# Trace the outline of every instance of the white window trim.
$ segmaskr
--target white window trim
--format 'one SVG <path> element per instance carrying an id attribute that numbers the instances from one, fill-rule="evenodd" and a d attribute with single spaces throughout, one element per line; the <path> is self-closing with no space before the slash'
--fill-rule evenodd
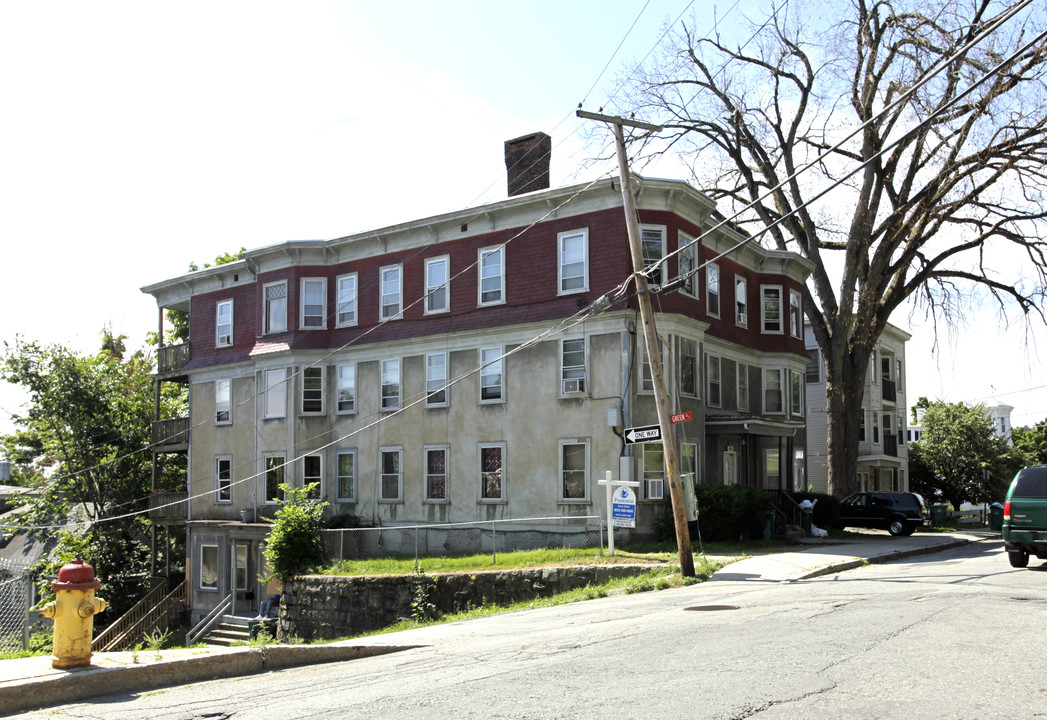
<path id="1" fill-rule="evenodd" d="M 378 475 L 377 502 L 384 505 L 401 504 L 404 502 L 404 457 L 403 446 L 384 446 L 379 448 L 378 463 L 377 471 Z M 397 479 L 398 494 L 396 499 L 391 499 L 383 498 L 384 479 L 383 456 L 387 453 L 395 453 L 399 456 Z"/>
<path id="2" fill-rule="evenodd" d="M 358 495 L 358 476 L 357 449 L 340 449 L 336 451 L 335 463 L 335 487 L 336 501 L 340 503 L 356 503 Z M 352 492 L 352 496 L 345 496 L 341 495 L 341 491 L 340 458 L 344 455 L 351 455 L 353 459 Z"/>
<path id="3" fill-rule="evenodd" d="M 263 284 L 262 289 L 262 327 L 263 335 L 284 333 L 291 327 L 287 317 L 290 312 L 289 301 L 289 294 L 287 288 L 287 280 L 282 280 Z M 268 288 L 283 285 L 284 287 L 284 325 L 283 329 L 275 330 L 270 330 Z"/>
<path id="4" fill-rule="evenodd" d="M 662 454 L 663 461 L 661 474 L 660 478 L 647 478 L 646 471 L 645 455 L 648 443 L 644 443 L 639 459 L 640 463 L 640 476 L 642 479 L 643 495 L 643 499 L 649 501 L 662 501 L 665 497 L 666 484 L 668 481 L 668 475 L 665 462 L 664 449 Z M 655 494 L 651 492 L 652 482 L 658 482 L 659 492 Z M 657 443 L 652 443 L 652 452 Z"/>
<path id="5" fill-rule="evenodd" d="M 485 247 L 478 250 L 477 279 L 477 303 L 478 307 L 492 306 L 506 304 L 506 275 L 505 271 L 506 263 L 505 244 L 496 246 Z M 483 261 L 486 256 L 495 252 L 499 253 L 499 296 L 498 300 L 483 301 Z"/>
<path id="6" fill-rule="evenodd" d="M 785 377 L 784 368 L 763 368 L 761 388 L 762 402 L 762 410 L 764 415 L 784 415 L 787 413 L 788 395 L 787 377 Z M 767 398 L 768 386 L 767 381 L 768 373 L 776 373 L 779 378 L 780 397 L 781 409 L 776 411 L 767 409 Z"/>
<path id="7" fill-rule="evenodd" d="M 306 476 L 305 472 L 307 459 L 315 457 L 319 459 L 319 478 L 315 481 L 319 483 L 316 498 L 321 499 L 326 498 L 326 484 L 325 479 L 326 475 L 325 468 L 325 454 L 322 452 L 304 454 L 301 459 L 301 479 L 300 486 L 303 490 L 312 480 Z"/>
<path id="8" fill-rule="evenodd" d="M 584 336 L 562 338 L 559 345 L 560 357 L 560 397 L 575 397 L 589 395 L 588 370 L 588 344 Z M 582 341 L 583 362 L 581 378 L 566 378 L 565 374 L 568 369 L 576 370 L 578 366 L 564 366 L 564 343 Z"/>
<path id="9" fill-rule="evenodd" d="M 232 379 L 227 378 L 214 381 L 214 396 L 215 404 L 214 425 L 231 425 L 233 416 L 232 411 Z M 227 417 L 224 421 L 219 419 L 219 413 L 223 411 L 220 398 L 223 394 L 227 395 L 225 402 L 226 403 L 225 410 Z M 226 387 L 226 392 L 220 391 L 220 387 Z"/>
<path id="10" fill-rule="evenodd" d="M 217 504 L 232 504 L 232 455 L 217 455 L 215 458 L 215 491 L 214 502 Z M 224 500 L 221 497 L 220 463 L 228 461 L 228 477 L 227 481 L 229 498 Z"/>
<path id="11" fill-rule="evenodd" d="M 354 272 L 340 275 L 336 279 L 335 318 L 335 327 L 339 328 L 357 326 L 359 321 L 359 293 L 358 274 Z M 352 299 L 350 303 L 352 308 L 352 320 L 342 321 L 342 313 L 341 306 L 343 302 L 341 294 L 343 281 L 347 281 L 351 279 L 352 283 Z"/>
<path id="12" fill-rule="evenodd" d="M 643 374 L 644 360 L 647 356 L 646 351 L 646 342 L 642 332 L 637 332 L 636 336 L 638 344 L 638 356 L 639 362 L 636 363 L 637 376 L 637 388 L 636 392 L 640 394 L 653 394 L 653 367 L 651 372 L 652 376 L 652 389 L 643 389 Z M 666 366 L 666 354 L 667 348 L 660 341 L 657 343 L 661 355 L 660 359 L 662 363 L 663 373 Z M 696 358 L 696 390 L 700 385 L 700 370 L 697 365 L 697 356 Z"/>
<path id="13" fill-rule="evenodd" d="M 505 403 L 507 394 L 506 385 L 506 367 L 504 353 L 504 346 L 489 346 L 479 348 L 478 354 L 480 370 L 478 374 L 478 404 L 494 404 Z M 501 369 L 499 375 L 499 397 L 487 399 L 483 398 L 484 381 L 486 372 L 496 361 Z M 497 354 L 497 359 L 484 361 L 484 353 L 491 350 Z"/>
<path id="14" fill-rule="evenodd" d="M 301 368 L 300 376 L 301 394 L 301 401 L 299 407 L 299 414 L 305 416 L 316 416 L 326 414 L 327 386 L 327 374 L 324 366 L 307 366 Z M 319 371 L 320 377 L 320 410 L 305 410 L 306 396 L 306 372 Z"/>
<path id="15" fill-rule="evenodd" d="M 265 389 L 263 399 L 263 419 L 274 419 L 285 418 L 287 414 L 287 400 L 290 393 L 288 393 L 290 382 L 287 376 L 287 372 L 286 368 L 263 370 L 264 385 Z M 278 413 L 274 413 L 270 412 L 270 392 L 277 388 L 283 388 L 279 391 L 283 394 L 283 406 Z M 275 378 L 282 373 L 282 378 L 275 382 L 272 378 Z"/>
<path id="16" fill-rule="evenodd" d="M 217 592 L 219 588 L 222 575 L 220 557 L 220 547 L 218 543 L 202 543 L 198 545 L 198 554 L 197 589 L 201 591 L 210 591 Z M 216 568 L 215 581 L 215 585 L 203 585 L 203 574 L 204 562 L 203 557 L 205 548 L 213 548 L 215 555 L 215 564 Z"/>
<path id="17" fill-rule="evenodd" d="M 216 302 L 215 319 L 215 329 L 216 335 L 215 340 L 217 348 L 228 347 L 232 347 L 234 343 L 234 303 L 232 299 L 228 299 Z M 228 305 L 228 315 L 229 313 L 228 326 L 229 330 L 227 335 L 221 334 L 221 325 L 220 320 L 222 308 Z"/>
<path id="18" fill-rule="evenodd" d="M 336 415 L 349 415 L 356 414 L 357 410 L 357 402 L 358 398 L 356 378 L 356 363 L 352 362 L 340 363 L 336 367 L 334 406 Z M 353 380 L 352 386 L 353 400 L 353 407 L 350 409 L 342 409 L 339 407 L 340 401 L 339 395 L 341 390 L 342 368 L 350 368 Z"/>
<path id="19" fill-rule="evenodd" d="M 508 500 L 507 471 L 506 473 L 507 459 L 506 442 L 482 442 L 477 445 L 478 450 L 477 459 L 478 482 L 477 486 L 478 494 L 478 503 L 485 504 L 506 504 Z M 483 495 L 483 450 L 487 448 L 500 448 L 502 465 L 501 470 L 501 495 L 497 498 L 485 498 Z"/>
<path id="20" fill-rule="evenodd" d="M 690 272 L 691 276 L 681 284 L 679 292 L 693 298 L 697 298 L 697 294 L 695 290 L 698 275 L 697 270 L 698 265 L 697 258 L 697 249 L 698 245 L 695 239 L 681 232 L 678 232 L 678 243 L 680 260 L 678 262 L 679 275 L 682 277 L 685 272 Z M 689 271 L 685 271 L 682 266 L 682 258 L 687 257 L 691 262 L 691 267 Z"/>
<path id="21" fill-rule="evenodd" d="M 789 408 L 791 417 L 804 417 L 804 405 L 806 386 L 805 373 L 790 369 L 789 374 L 790 398 Z"/>
<path id="22" fill-rule="evenodd" d="M 591 502 L 590 497 L 591 451 L 589 438 L 572 438 L 570 439 L 560 439 L 558 443 L 558 463 L 559 497 L 558 502 L 564 504 L 587 504 Z M 564 449 L 568 445 L 584 445 L 584 496 L 580 498 L 568 498 L 564 496 L 564 474 L 565 470 L 563 461 Z"/>
<path id="23" fill-rule="evenodd" d="M 749 307 L 748 298 L 748 281 L 744 276 L 734 275 L 734 304 L 735 324 L 740 327 L 747 328 L 748 326 Z M 742 286 L 741 301 L 739 304 L 739 281 Z M 744 317 L 739 311 L 739 305 L 741 305 L 744 312 Z"/>
<path id="24" fill-rule="evenodd" d="M 327 328 L 327 279 L 323 277 L 304 277 L 300 279 L 299 292 L 299 330 L 322 330 Z M 321 287 L 320 322 L 318 325 L 306 325 L 306 285 L 311 283 L 319 283 Z"/>
<path id="25" fill-rule="evenodd" d="M 802 339 L 803 333 L 803 323 L 804 319 L 803 312 L 802 297 L 800 293 L 794 290 L 789 290 L 789 314 L 790 336 L 797 339 Z M 794 308 L 797 312 L 797 318 L 795 332 L 793 326 Z"/>
<path id="26" fill-rule="evenodd" d="M 678 337 L 677 341 L 679 364 L 678 363 L 679 371 L 677 380 L 678 384 L 680 396 L 697 398 L 701 396 L 701 369 L 699 361 L 699 345 L 698 341 L 687 337 Z M 690 392 L 684 389 L 683 374 L 685 365 L 684 360 L 685 357 L 693 357 L 693 362 L 692 366 L 694 374 L 692 380 L 694 391 Z M 685 344 L 690 344 L 693 350 L 693 355 L 684 351 Z"/>
<path id="27" fill-rule="evenodd" d="M 260 479 L 261 488 L 260 495 L 262 499 L 262 504 L 272 506 L 278 505 L 280 500 L 268 498 L 266 490 L 268 469 L 266 468 L 267 460 L 272 459 L 278 460 L 277 469 L 282 469 L 283 477 L 283 484 L 290 485 L 288 474 L 288 470 L 289 466 L 286 459 L 286 454 L 281 452 L 268 452 L 262 454 L 262 465 Z"/>
<path id="28" fill-rule="evenodd" d="M 751 404 L 749 388 L 749 365 L 739 362 L 736 365 L 736 411 L 749 413 Z M 745 405 L 742 404 L 742 391 L 744 387 Z"/>
<path id="29" fill-rule="evenodd" d="M 449 400 L 450 388 L 448 383 L 449 367 L 449 353 L 445 352 L 437 352 L 425 354 L 425 380 L 426 384 L 425 393 L 425 407 L 432 408 L 443 408 L 449 406 Z M 442 389 L 435 392 L 442 392 L 444 397 L 442 401 L 431 401 L 430 396 L 429 384 L 431 380 L 429 376 L 430 364 L 430 357 L 442 356 L 444 360 L 443 364 L 444 370 L 443 378 L 440 381 Z"/>
<path id="30" fill-rule="evenodd" d="M 558 233 L 558 254 L 557 258 L 558 276 L 558 296 L 575 294 L 589 291 L 589 241 L 588 228 L 575 230 Z M 566 240 L 580 236 L 582 240 L 583 253 L 582 266 L 582 288 L 564 289 L 564 244 Z M 578 276 L 571 276 L 572 279 Z"/>
<path id="31" fill-rule="evenodd" d="M 423 446 L 423 503 L 428 504 L 449 504 L 450 500 L 449 484 L 450 480 L 450 448 L 449 444 L 438 444 L 436 445 L 427 445 Z M 431 451 L 443 451 L 445 460 L 444 481 L 444 498 L 429 498 L 429 485 L 428 456 Z"/>
<path id="32" fill-rule="evenodd" d="M 721 317 L 723 293 L 722 292 L 722 280 L 719 266 L 715 264 L 708 264 L 706 267 L 705 277 L 706 281 L 706 314 L 711 317 L 719 319 Z M 711 287 L 710 278 L 714 273 L 716 277 L 716 289 L 714 293 Z M 715 313 L 710 309 L 711 305 L 711 299 L 715 294 L 717 307 Z"/>
<path id="33" fill-rule="evenodd" d="M 650 231 L 656 231 L 660 233 L 660 237 L 661 247 L 659 255 L 659 259 L 664 259 L 667 254 L 667 226 L 663 225 L 647 224 L 640 225 L 641 257 L 643 256 L 643 234 L 645 230 Z M 650 287 L 655 288 L 659 287 L 664 283 L 667 276 L 667 263 L 662 262 L 657 266 L 662 277 L 657 282 L 652 276 L 648 276 L 648 283 Z M 646 258 L 643 258 L 646 267 Z"/>
<path id="34" fill-rule="evenodd" d="M 404 286 L 403 267 L 403 263 L 380 267 L 379 274 L 379 323 L 402 319 L 403 317 L 403 290 Z M 385 279 L 386 273 L 395 270 L 397 274 L 396 306 L 397 310 L 393 315 L 386 316 L 385 311 L 385 301 L 386 297 L 385 288 Z"/>
<path id="35" fill-rule="evenodd" d="M 387 358 L 380 361 L 379 368 L 379 387 L 380 393 L 379 400 L 380 410 L 383 412 L 394 412 L 402 408 L 403 400 L 403 367 L 401 358 Z M 394 406 L 386 406 L 384 389 L 385 385 L 385 369 L 386 363 L 397 362 L 397 389 L 396 402 Z"/>
<path id="36" fill-rule="evenodd" d="M 705 354 L 706 368 L 706 399 L 708 406 L 718 408 L 723 407 L 723 368 L 722 359 L 717 356 Z M 719 397 L 714 401 L 713 386 L 713 367 L 715 364 L 718 390 Z"/>
<path id="37" fill-rule="evenodd" d="M 788 321 L 786 313 L 785 300 L 782 285 L 760 285 L 760 292 L 761 334 L 768 334 L 783 335 L 785 332 L 785 326 Z M 779 328 L 776 330 L 768 330 L 767 325 L 766 302 L 766 292 L 769 290 L 777 290 L 778 294 L 778 299 L 779 315 L 778 322 Z"/>
<path id="38" fill-rule="evenodd" d="M 680 467 L 681 481 L 686 483 L 686 473 L 684 473 L 684 468 L 683 459 L 686 453 L 684 449 L 689 447 L 694 449 L 694 476 L 691 480 L 692 484 L 696 484 L 699 476 L 700 458 L 700 452 L 698 444 L 694 442 L 680 442 Z"/>
<path id="39" fill-rule="evenodd" d="M 450 255 L 443 255 L 441 256 L 426 258 L 425 263 L 425 299 L 423 303 L 423 315 L 429 315 L 440 314 L 449 312 L 450 298 Z M 445 279 L 443 283 L 434 286 L 430 277 L 430 269 L 432 265 L 442 262 L 444 266 Z M 442 287 L 444 291 L 444 306 L 439 308 L 434 309 L 430 309 L 431 292 Z"/>

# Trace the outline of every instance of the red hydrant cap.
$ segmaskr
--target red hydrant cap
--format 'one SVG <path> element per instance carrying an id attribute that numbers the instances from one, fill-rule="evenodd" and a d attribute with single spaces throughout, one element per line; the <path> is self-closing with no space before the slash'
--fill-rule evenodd
<path id="1" fill-rule="evenodd" d="M 60 588 L 71 589 L 97 589 L 101 582 L 96 579 L 93 567 L 78 559 L 63 566 L 59 571 L 57 580 L 52 583 L 52 589 L 56 590 Z"/>

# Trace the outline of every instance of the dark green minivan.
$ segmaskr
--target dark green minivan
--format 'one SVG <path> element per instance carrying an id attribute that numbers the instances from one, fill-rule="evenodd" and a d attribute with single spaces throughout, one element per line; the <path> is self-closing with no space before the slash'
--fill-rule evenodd
<path id="1" fill-rule="evenodd" d="M 1002 532 L 1011 567 L 1027 567 L 1031 553 L 1041 559 L 1047 559 L 1047 465 L 1026 467 L 1018 472 L 1010 485 L 1004 506 Z"/>

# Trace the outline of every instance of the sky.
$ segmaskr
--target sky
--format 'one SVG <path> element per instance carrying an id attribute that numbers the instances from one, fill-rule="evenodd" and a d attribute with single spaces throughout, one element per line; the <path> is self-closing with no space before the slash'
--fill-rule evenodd
<path id="1" fill-rule="evenodd" d="M 587 142 L 592 124 L 573 116 L 577 106 L 614 113 L 625 68 L 650 54 L 669 20 L 696 10 L 700 29 L 711 29 L 714 12 L 728 31 L 735 13 L 767 4 L 758 0 L 690 4 L 689 0 L 533 0 L 527 4 L 471 0 L 301 3 L 260 1 L 94 2 L 12 0 L 0 4 L 0 154 L 1 342 L 37 340 L 95 353 L 103 326 L 127 335 L 133 348 L 157 327 L 157 307 L 140 287 L 185 273 L 190 262 L 202 264 L 223 253 L 290 240 L 332 238 L 505 198 L 503 141 L 539 130 L 553 136 L 552 186 L 587 181 L 617 169 L 612 162 L 588 162 L 599 149 Z M 1047 418 L 1047 373 L 1041 367 L 1043 327 L 1003 329 L 994 310 L 972 307 L 960 328 L 935 335 L 929 324 L 901 313 L 891 321 L 914 335 L 908 346 L 907 397 L 979 402 L 995 398 L 1014 406 L 1015 426 Z M 10 432 L 25 396 L 5 383 L 0 386 L 0 433 Z M 687 169 L 668 160 L 647 173 L 687 180 Z"/>

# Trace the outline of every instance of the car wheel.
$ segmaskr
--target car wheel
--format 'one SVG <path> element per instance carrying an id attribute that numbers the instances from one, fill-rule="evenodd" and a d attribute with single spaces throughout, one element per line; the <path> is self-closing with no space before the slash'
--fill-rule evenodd
<path id="1" fill-rule="evenodd" d="M 916 527 L 910 524 L 906 524 L 904 531 L 902 533 L 903 536 L 911 536 L 916 531 Z"/>
<path id="2" fill-rule="evenodd" d="M 1008 557 L 1010 565 L 1017 568 L 1026 568 L 1029 562 L 1029 553 L 1024 550 L 1019 550 L 1017 551 L 1008 551 Z"/>
<path id="3" fill-rule="evenodd" d="M 891 536 L 903 536 L 910 533 L 906 533 L 908 525 L 900 518 L 891 518 L 888 522 L 888 531 Z"/>

